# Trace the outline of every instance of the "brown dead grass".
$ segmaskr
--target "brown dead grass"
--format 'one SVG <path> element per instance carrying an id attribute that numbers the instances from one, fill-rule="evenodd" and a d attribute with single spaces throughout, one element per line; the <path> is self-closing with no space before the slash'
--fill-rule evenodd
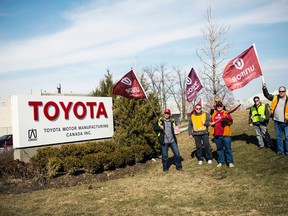
<path id="1" fill-rule="evenodd" d="M 149 162 L 148 167 L 137 173 L 120 178 L 107 181 L 100 181 L 94 180 L 75 186 L 60 188 L 54 188 L 15 195 L 0 195 L 1 208 L 0 215 L 286 215 L 288 199 L 287 191 L 288 185 L 288 157 L 276 157 L 274 152 L 268 149 L 258 151 L 254 138 L 254 131 L 247 126 L 247 111 L 236 111 L 233 115 L 234 119 L 233 132 L 233 148 L 235 165 L 233 169 L 225 167 L 217 168 L 215 159 L 212 165 L 204 164 L 198 167 L 196 158 L 191 158 L 191 153 L 194 149 L 194 142 L 188 138 L 187 132 L 183 132 L 178 136 L 180 152 L 183 158 L 183 172 L 178 172 L 173 164 L 167 175 L 162 172 L 161 159 L 156 159 L 156 162 Z M 216 144 L 212 143 L 213 152 Z M 269 126 L 272 132 L 272 121 Z"/>

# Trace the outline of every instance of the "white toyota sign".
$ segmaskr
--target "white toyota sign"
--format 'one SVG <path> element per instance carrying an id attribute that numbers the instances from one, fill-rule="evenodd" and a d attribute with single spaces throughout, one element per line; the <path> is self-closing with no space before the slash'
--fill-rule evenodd
<path id="1" fill-rule="evenodd" d="M 112 99 L 111 97 L 96 97 L 64 96 L 43 96 L 23 95 L 11 96 L 12 117 L 13 139 L 13 148 L 21 148 L 63 143 L 108 138 L 112 137 L 114 129 L 113 124 Z"/>

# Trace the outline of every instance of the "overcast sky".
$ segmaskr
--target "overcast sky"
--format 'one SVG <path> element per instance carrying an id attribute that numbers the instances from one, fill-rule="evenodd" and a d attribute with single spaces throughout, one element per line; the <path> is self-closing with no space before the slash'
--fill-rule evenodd
<path id="1" fill-rule="evenodd" d="M 288 0 L 244 0 L 240 1 L 226 0 L 144 0 L 123 0 L 119 1 L 99 0 L 0 0 L 0 97 L 5 97 L 16 94 L 39 94 L 43 92 L 57 93 L 57 84 L 61 83 L 63 93 L 71 93 L 87 94 L 96 88 L 109 67 L 115 82 L 133 67 L 136 72 L 140 72 L 147 66 L 164 64 L 168 67 L 177 66 L 188 72 L 193 66 L 196 70 L 200 63 L 195 53 L 203 41 L 201 30 L 205 28 L 206 22 L 205 15 L 208 7 L 211 7 L 213 16 L 218 24 L 231 26 L 226 38 L 233 45 L 223 66 L 238 55 L 255 43 L 256 45 L 264 77 L 269 90 L 273 91 L 281 85 L 288 87 Z M 261 91 L 261 78 L 257 78 L 243 88 L 233 91 L 236 100 L 248 98 Z"/>

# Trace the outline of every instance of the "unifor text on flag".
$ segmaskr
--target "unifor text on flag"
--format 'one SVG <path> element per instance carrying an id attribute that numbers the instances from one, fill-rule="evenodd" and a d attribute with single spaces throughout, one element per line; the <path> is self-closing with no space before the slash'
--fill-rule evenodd
<path id="1" fill-rule="evenodd" d="M 255 48 L 253 45 L 248 49 L 246 50 L 238 56 L 230 61 L 226 66 L 225 68 L 222 76 L 226 85 L 230 91 L 243 87 L 252 80 L 262 75 L 262 73 L 260 65 L 257 56 Z"/>
<path id="2" fill-rule="evenodd" d="M 189 103 L 193 101 L 197 94 L 203 87 L 199 78 L 194 69 L 192 68 L 186 79 L 186 98 Z"/>
<path id="3" fill-rule="evenodd" d="M 127 98 L 130 99 L 141 99 L 146 98 L 146 95 L 141 85 L 133 71 L 132 69 L 131 71 L 124 75 L 114 86 L 112 92 L 112 94 L 116 94 Z"/>

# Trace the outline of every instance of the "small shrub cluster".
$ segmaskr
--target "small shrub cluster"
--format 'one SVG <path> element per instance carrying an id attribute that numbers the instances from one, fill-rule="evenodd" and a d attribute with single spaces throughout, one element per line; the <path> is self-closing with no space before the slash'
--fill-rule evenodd
<path id="1" fill-rule="evenodd" d="M 3 148 L 5 149 L 1 149 L 0 152 L 0 166 L 1 166 L 6 163 L 8 163 L 14 159 L 14 149 L 12 148 Z"/>
<path id="2" fill-rule="evenodd" d="M 80 172 L 93 173 L 99 173 L 108 170 L 124 167 L 128 165 L 132 165 L 136 163 L 140 163 L 155 157 L 155 153 L 149 145 L 117 146 L 113 140 L 109 140 L 105 141 L 101 141 L 91 143 L 63 145 L 59 147 L 49 147 L 38 149 L 36 155 L 31 158 L 30 162 L 38 167 L 46 173 L 44 174 L 50 177 L 55 177 L 62 174 L 70 174 L 72 175 Z"/>
<path id="3" fill-rule="evenodd" d="M 14 155 L 14 152 L 13 148 L 8 148 L 0 151 L 0 178 L 4 180 L 8 179 L 19 178 L 27 178 L 30 174 L 29 170 L 26 164 L 25 163 L 18 160 L 14 160 L 13 153 Z"/>
<path id="4" fill-rule="evenodd" d="M 11 159 L 13 160 L 10 160 L 0 164 L 0 178 L 3 182 L 8 181 L 12 179 L 33 179 L 37 181 L 42 181 L 46 178 L 43 174 L 43 168 L 42 170 L 34 164 L 32 163 L 24 163 L 23 161 L 15 160 Z"/>

